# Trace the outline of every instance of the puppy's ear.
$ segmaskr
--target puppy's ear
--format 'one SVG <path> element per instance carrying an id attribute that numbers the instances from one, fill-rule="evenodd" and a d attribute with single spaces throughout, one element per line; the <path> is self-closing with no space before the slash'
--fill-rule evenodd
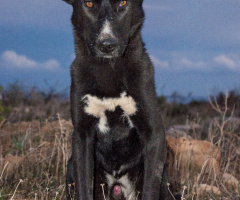
<path id="1" fill-rule="evenodd" d="M 76 0 L 62 0 L 70 4 L 71 4 Z"/>

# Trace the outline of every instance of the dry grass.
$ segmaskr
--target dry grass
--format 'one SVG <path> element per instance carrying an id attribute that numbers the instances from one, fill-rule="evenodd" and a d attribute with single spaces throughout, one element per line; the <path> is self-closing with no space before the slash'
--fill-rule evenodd
<path id="1" fill-rule="evenodd" d="M 66 165 L 70 155 L 70 150 L 72 126 L 70 121 L 61 120 L 58 114 L 58 121 L 41 123 L 38 121 L 15 123 L 16 124 L 7 123 L 1 131 L 0 141 L 1 145 L 0 153 L 2 157 L 0 167 L 1 176 L 0 183 L 0 199 L 11 199 L 14 195 L 14 199 L 28 198 L 29 199 L 63 199 L 65 190 L 65 179 L 64 175 L 66 172 Z M 12 158 L 7 155 L 17 156 Z M 19 161 L 15 162 L 18 157 Z"/>
<path id="2" fill-rule="evenodd" d="M 72 126 L 71 121 L 63 120 L 58 113 L 55 121 L 36 121 L 13 123 L 5 122 L 1 124 L 0 129 L 0 200 L 5 199 L 41 199 L 45 200 L 52 199 L 64 199 L 65 191 L 65 181 L 66 165 L 71 152 L 71 138 Z M 213 109 L 217 112 L 217 116 L 209 119 L 208 134 L 207 140 L 214 146 L 217 146 L 221 157 L 219 164 L 219 171 L 216 171 L 210 159 L 206 159 L 200 170 L 194 167 L 191 160 L 192 152 L 188 150 L 186 165 L 182 166 L 180 161 L 182 158 L 173 154 L 173 161 L 170 166 L 171 181 L 175 187 L 177 192 L 182 192 L 182 199 L 195 199 L 199 200 L 204 199 L 239 199 L 239 190 L 228 184 L 222 175 L 227 173 L 232 175 L 238 180 L 240 180 L 240 144 L 239 121 L 234 119 L 234 108 L 230 110 L 228 107 L 228 94 L 226 94 L 224 107 L 219 106 L 218 102 L 213 98 L 210 102 Z M 187 134 L 199 140 L 202 129 L 193 129 Z M 199 117 L 190 121 L 187 117 L 186 124 L 196 124 L 202 127 L 202 119 Z M 206 189 L 207 185 L 211 187 L 209 190 Z"/>
<path id="3" fill-rule="evenodd" d="M 178 187 L 178 191 L 185 190 L 184 197 L 181 199 L 198 199 L 196 200 L 205 199 L 225 199 L 240 200 L 240 187 L 239 183 L 240 177 L 240 135 L 239 131 L 240 121 L 234 118 L 234 107 L 231 111 L 228 107 L 228 93 L 226 93 L 225 98 L 224 106 L 220 107 L 216 99 L 217 98 L 209 99 L 212 108 L 218 113 L 218 116 L 212 119 L 209 124 L 208 135 L 207 140 L 212 143 L 213 148 L 217 147 L 218 151 L 213 156 L 209 150 L 209 152 L 201 168 L 198 170 L 196 166 L 192 165 L 193 153 L 189 148 L 187 153 L 187 157 L 182 158 L 183 153 L 177 152 L 174 156 L 174 161 L 170 167 L 172 181 L 175 187 Z M 234 181 L 230 183 L 226 180 L 227 175 L 230 180 L 233 176 L 239 182 L 234 185 Z M 196 134 L 196 130 L 193 130 L 192 136 L 200 135 L 200 132 Z M 219 153 L 221 156 L 220 162 L 217 162 L 218 158 L 217 159 Z M 186 159 L 184 162 L 185 166 L 182 166 L 182 159 Z M 197 123 L 194 120 L 192 124 Z M 188 119 L 186 123 L 189 123 Z M 199 125 L 200 121 L 198 121 Z"/>

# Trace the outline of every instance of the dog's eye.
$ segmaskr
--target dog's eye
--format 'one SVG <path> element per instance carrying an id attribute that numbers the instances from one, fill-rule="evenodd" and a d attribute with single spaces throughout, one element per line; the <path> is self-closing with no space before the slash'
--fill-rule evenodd
<path id="1" fill-rule="evenodd" d="M 93 2 L 89 1 L 87 1 L 86 4 L 86 6 L 91 8 L 92 6 L 93 8 Z"/>
<path id="2" fill-rule="evenodd" d="M 120 6 L 125 6 L 127 3 L 127 1 L 121 1 L 120 4 Z"/>

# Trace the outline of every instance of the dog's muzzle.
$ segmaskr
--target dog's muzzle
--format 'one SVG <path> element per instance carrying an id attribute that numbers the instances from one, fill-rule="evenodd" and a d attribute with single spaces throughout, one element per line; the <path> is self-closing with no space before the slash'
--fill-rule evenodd
<path id="1" fill-rule="evenodd" d="M 119 55 L 119 47 L 118 43 L 116 39 L 111 37 L 107 37 L 109 38 L 104 38 L 100 40 L 97 41 L 97 46 L 96 44 L 97 50 L 97 57 L 109 58 L 118 57 Z"/>
<path id="2" fill-rule="evenodd" d="M 113 53 L 117 46 L 117 42 L 116 39 L 112 38 L 108 38 L 106 39 L 101 40 L 97 43 L 99 44 L 97 45 L 99 50 L 104 54 L 109 54 Z"/>

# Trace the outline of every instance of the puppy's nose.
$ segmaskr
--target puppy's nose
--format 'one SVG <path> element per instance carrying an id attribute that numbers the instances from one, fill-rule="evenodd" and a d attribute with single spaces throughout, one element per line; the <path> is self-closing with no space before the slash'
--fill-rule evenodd
<path id="1" fill-rule="evenodd" d="M 99 42 L 98 45 L 99 50 L 104 53 L 109 53 L 113 52 L 117 45 L 117 41 L 115 39 L 111 38 L 106 38 L 108 39 L 104 39 Z"/>

